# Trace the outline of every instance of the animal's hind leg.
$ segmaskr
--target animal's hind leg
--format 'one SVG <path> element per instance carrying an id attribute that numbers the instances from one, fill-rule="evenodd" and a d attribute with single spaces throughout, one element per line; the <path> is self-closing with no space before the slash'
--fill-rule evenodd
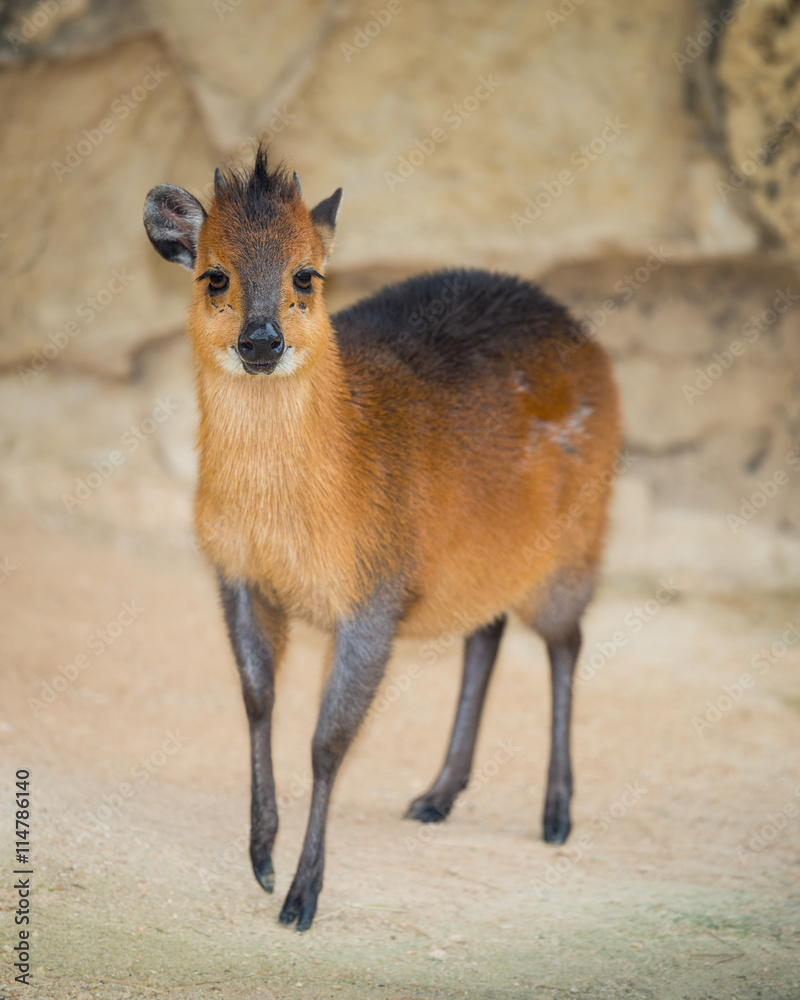
<path id="1" fill-rule="evenodd" d="M 475 745 L 484 699 L 506 621 L 504 616 L 470 635 L 466 641 L 460 697 L 447 756 L 441 771 L 430 789 L 411 803 L 405 815 L 423 822 L 436 822 L 446 819 L 457 796 L 468 784 L 473 758 Z"/>
<path id="2" fill-rule="evenodd" d="M 581 644 L 581 633 L 579 625 L 575 625 L 565 638 L 547 643 L 551 669 L 552 709 L 551 749 L 544 814 L 544 841 L 559 844 L 566 840 L 570 831 L 570 803 L 572 792 L 572 774 L 570 752 L 570 733 L 572 686 L 574 670 Z"/>

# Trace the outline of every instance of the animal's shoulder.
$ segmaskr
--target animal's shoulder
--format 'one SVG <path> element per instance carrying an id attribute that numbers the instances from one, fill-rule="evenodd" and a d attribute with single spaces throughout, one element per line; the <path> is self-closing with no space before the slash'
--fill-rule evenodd
<path id="1" fill-rule="evenodd" d="M 381 367 L 399 363 L 420 375 L 462 372 L 499 356 L 523 356 L 535 350 L 538 342 L 570 339 L 578 330 L 565 308 L 549 297 L 537 286 L 516 276 L 465 269 L 425 273 L 386 287 L 331 317 L 342 355 L 353 362 L 374 363 Z"/>

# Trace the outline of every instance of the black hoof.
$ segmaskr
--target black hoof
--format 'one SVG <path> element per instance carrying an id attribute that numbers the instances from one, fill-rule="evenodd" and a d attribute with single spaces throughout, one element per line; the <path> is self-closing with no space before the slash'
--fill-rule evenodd
<path id="1" fill-rule="evenodd" d="M 571 827 L 568 803 L 564 805 L 555 803 L 545 809 L 543 835 L 545 843 L 562 844 L 567 840 Z"/>
<path id="2" fill-rule="evenodd" d="M 431 823 L 440 822 L 446 819 L 452 808 L 453 802 L 438 803 L 421 796 L 410 804 L 403 818 L 416 820 L 425 823 Z"/>
<path id="3" fill-rule="evenodd" d="M 266 892 L 272 893 L 274 889 L 274 869 L 270 855 L 257 861 L 253 860 L 252 863 L 253 871 L 258 882 Z"/>
<path id="4" fill-rule="evenodd" d="M 281 911 L 279 921 L 285 925 L 290 925 L 296 921 L 296 931 L 305 931 L 311 926 L 316 912 L 319 890 L 311 887 L 297 888 L 293 885 L 288 894 Z"/>

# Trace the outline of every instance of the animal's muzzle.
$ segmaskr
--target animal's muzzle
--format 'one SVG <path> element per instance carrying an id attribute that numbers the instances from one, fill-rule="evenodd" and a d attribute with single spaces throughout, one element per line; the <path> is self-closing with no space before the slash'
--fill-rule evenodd
<path id="1" fill-rule="evenodd" d="M 256 319 L 251 321 L 239 336 L 237 350 L 246 370 L 252 374 L 272 372 L 285 350 L 285 341 L 279 324 L 272 320 Z"/>

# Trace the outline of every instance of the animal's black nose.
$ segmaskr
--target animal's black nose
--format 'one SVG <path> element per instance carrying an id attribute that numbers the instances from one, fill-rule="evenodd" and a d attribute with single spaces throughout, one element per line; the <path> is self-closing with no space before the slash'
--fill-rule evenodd
<path id="1" fill-rule="evenodd" d="M 284 337 L 279 325 L 275 321 L 252 320 L 238 338 L 238 351 L 243 360 L 251 364 L 275 364 L 283 354 L 285 347 Z"/>

